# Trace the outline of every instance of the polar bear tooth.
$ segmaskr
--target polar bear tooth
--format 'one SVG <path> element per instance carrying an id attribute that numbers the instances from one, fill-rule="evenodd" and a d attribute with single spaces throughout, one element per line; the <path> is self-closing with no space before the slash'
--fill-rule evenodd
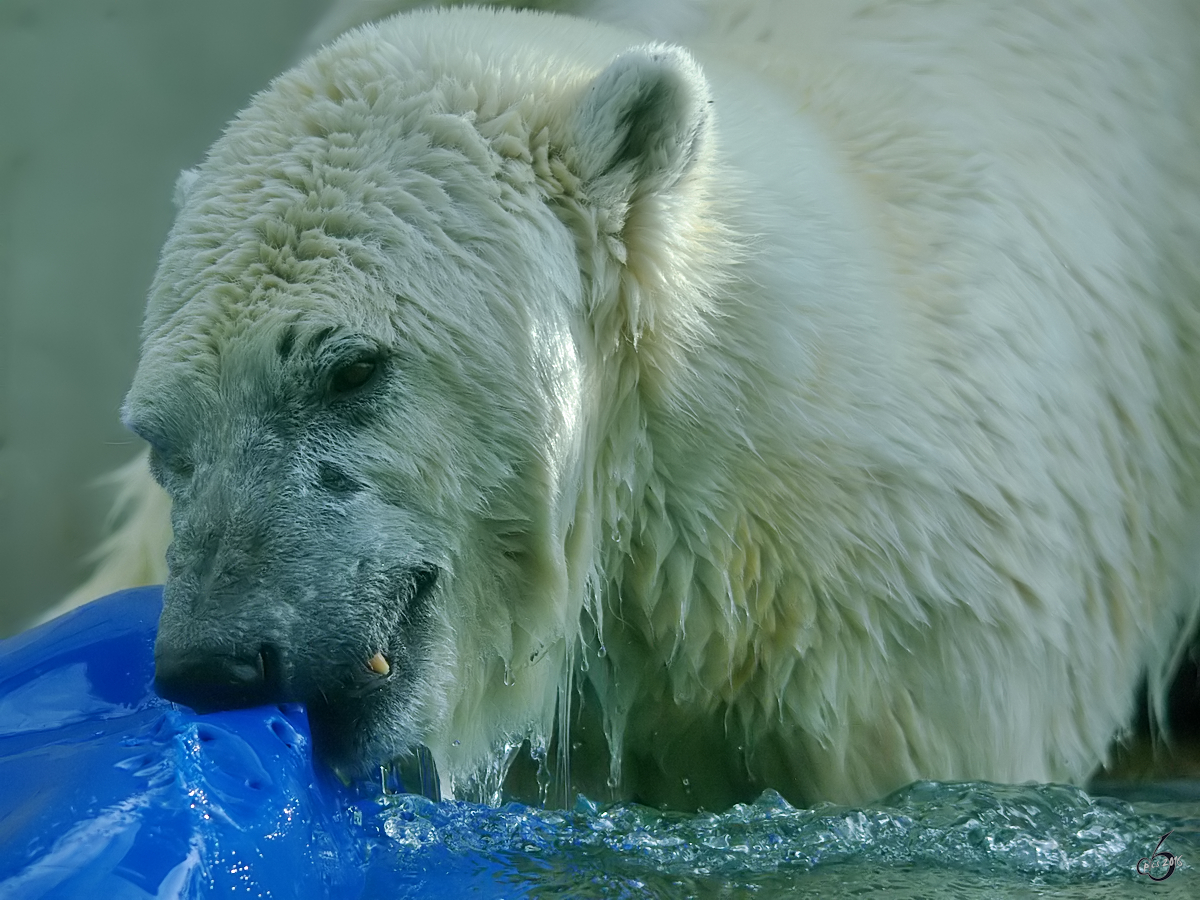
<path id="1" fill-rule="evenodd" d="M 381 676 L 387 676 L 390 672 L 390 665 L 381 652 L 377 652 L 368 662 L 369 667 L 376 673 Z"/>

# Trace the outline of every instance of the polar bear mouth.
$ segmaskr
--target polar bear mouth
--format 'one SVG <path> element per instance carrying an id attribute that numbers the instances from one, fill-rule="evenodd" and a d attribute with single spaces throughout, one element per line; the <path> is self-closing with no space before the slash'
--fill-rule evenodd
<path id="1" fill-rule="evenodd" d="M 156 649 L 155 689 L 166 699 L 183 704 L 202 714 L 224 710 L 290 702 L 304 703 L 308 709 L 316 755 L 332 767 L 360 773 L 406 749 L 413 739 L 412 710 L 427 665 L 430 609 L 440 570 L 431 564 L 387 569 L 376 578 L 380 588 L 368 605 L 375 613 L 346 620 L 344 629 L 310 626 L 308 634 L 244 635 L 241 644 L 177 638 L 177 627 L 161 628 Z M 190 626 L 198 624 L 194 613 L 187 618 Z"/>
<path id="2" fill-rule="evenodd" d="M 353 775 L 362 775 L 411 749 L 418 739 L 413 729 L 403 724 L 410 718 L 419 683 L 416 661 L 398 662 L 385 674 L 380 674 L 366 664 L 356 668 L 350 678 L 334 689 L 321 690 L 305 699 L 316 757 L 334 770 Z"/>
<path id="3" fill-rule="evenodd" d="M 414 710 L 428 663 L 426 645 L 431 599 L 440 572 L 435 566 L 426 566 L 408 570 L 395 582 L 401 586 L 396 590 L 398 616 L 383 648 L 361 653 L 355 665 L 341 665 L 332 683 L 316 683 L 304 691 L 303 701 L 307 706 L 316 755 L 337 771 L 360 774 L 412 750 L 419 739 L 413 722 Z"/>

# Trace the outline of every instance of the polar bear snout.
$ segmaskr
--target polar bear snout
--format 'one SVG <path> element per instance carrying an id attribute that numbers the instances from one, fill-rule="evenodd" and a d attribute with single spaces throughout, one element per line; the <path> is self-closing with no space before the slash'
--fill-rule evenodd
<path id="1" fill-rule="evenodd" d="M 392 566 L 376 558 L 362 558 L 340 567 L 323 557 L 283 572 L 262 561 L 244 570 L 214 572 L 209 579 L 183 565 L 168 578 L 155 648 L 155 689 L 161 697 L 201 713 L 282 703 L 302 703 L 308 707 L 314 751 L 323 762 L 342 771 L 360 773 L 407 751 L 421 737 L 415 720 L 421 703 L 419 694 L 433 669 L 434 604 L 443 582 L 440 566 L 419 561 Z M 177 552 L 178 560 L 204 560 L 186 546 Z M 353 598 L 353 604 L 325 598 Z"/>
<path id="2" fill-rule="evenodd" d="M 215 652 L 199 648 L 176 649 L 160 644 L 155 649 L 155 688 L 161 697 L 187 706 L 201 713 L 263 705 L 285 700 L 282 676 L 282 654 L 277 646 L 265 644 L 255 650 L 242 653 Z"/>

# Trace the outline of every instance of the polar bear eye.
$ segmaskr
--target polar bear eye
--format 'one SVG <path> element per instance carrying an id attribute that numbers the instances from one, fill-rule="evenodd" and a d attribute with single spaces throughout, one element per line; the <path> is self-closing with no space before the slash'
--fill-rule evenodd
<path id="1" fill-rule="evenodd" d="M 359 359 L 339 366 L 333 370 L 330 383 L 333 392 L 340 394 L 348 393 L 362 387 L 372 378 L 379 366 L 378 361 L 371 359 Z"/>
<path id="2" fill-rule="evenodd" d="M 165 478 L 172 477 L 188 480 L 194 472 L 194 464 L 187 458 L 174 454 L 165 454 L 156 447 L 152 447 L 149 454 L 149 467 L 152 477 L 161 484 L 165 484 Z"/>
<path id="3" fill-rule="evenodd" d="M 317 475 L 319 484 L 328 491 L 341 494 L 354 493 L 362 489 L 362 485 L 336 465 L 324 461 L 318 464 Z"/>

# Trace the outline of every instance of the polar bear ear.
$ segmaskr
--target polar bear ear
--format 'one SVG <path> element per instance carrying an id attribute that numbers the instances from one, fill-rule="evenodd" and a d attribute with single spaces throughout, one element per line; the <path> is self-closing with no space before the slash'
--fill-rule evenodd
<path id="1" fill-rule="evenodd" d="M 198 169 L 193 168 L 181 171 L 175 182 L 173 197 L 173 204 L 177 212 L 184 207 L 192 189 L 199 177 Z"/>
<path id="2" fill-rule="evenodd" d="M 622 54 L 594 79 L 574 115 L 572 131 L 579 175 L 589 186 L 589 193 L 598 201 L 632 202 L 640 197 L 670 189 L 695 163 L 709 127 L 709 87 L 699 66 L 685 50 L 665 45 L 647 45 Z"/>

